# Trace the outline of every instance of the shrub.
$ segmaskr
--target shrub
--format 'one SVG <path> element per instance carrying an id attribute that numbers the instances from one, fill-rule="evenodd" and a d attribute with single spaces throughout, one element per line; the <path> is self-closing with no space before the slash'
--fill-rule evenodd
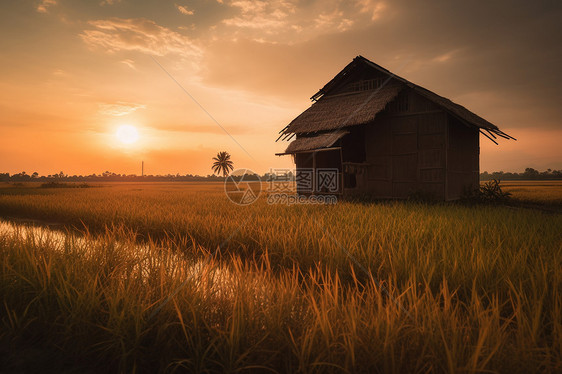
<path id="1" fill-rule="evenodd" d="M 475 188 L 465 191 L 461 200 L 472 202 L 499 203 L 508 201 L 511 197 L 511 193 L 502 190 L 500 184 L 501 180 L 493 179 L 481 185 L 479 188 Z"/>

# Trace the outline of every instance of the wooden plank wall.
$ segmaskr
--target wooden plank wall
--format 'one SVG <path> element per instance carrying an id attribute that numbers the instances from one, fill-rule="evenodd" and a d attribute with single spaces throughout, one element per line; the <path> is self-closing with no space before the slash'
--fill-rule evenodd
<path id="1" fill-rule="evenodd" d="M 460 198 L 467 188 L 476 188 L 479 184 L 479 133 L 477 129 L 470 128 L 455 118 L 449 116 L 448 127 L 447 170 L 447 200 L 452 200 Z"/>
<path id="2" fill-rule="evenodd" d="M 447 124 L 447 114 L 435 105 L 411 90 L 407 90 L 399 95 L 396 101 L 371 124 L 367 125 L 365 136 L 366 162 L 371 164 L 367 174 L 367 188 L 373 195 L 383 198 L 404 198 L 416 193 L 430 194 L 438 199 L 445 199 Z"/>
<path id="3" fill-rule="evenodd" d="M 295 162 L 297 171 L 298 173 L 298 170 L 308 169 L 312 169 L 314 165 L 313 164 L 313 157 L 312 152 L 308 152 L 306 153 L 296 153 L 295 156 Z M 311 192 L 309 189 L 303 190 L 300 187 L 299 189 L 299 185 L 297 182 L 297 193 L 300 194 L 310 194 Z"/>

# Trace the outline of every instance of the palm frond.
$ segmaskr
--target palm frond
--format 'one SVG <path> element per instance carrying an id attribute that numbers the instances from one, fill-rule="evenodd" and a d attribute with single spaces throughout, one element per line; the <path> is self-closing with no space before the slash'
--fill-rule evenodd
<path id="1" fill-rule="evenodd" d="M 221 151 L 214 157 L 211 159 L 216 162 L 214 162 L 212 168 L 213 172 L 220 175 L 222 171 L 222 173 L 225 178 L 228 175 L 230 171 L 234 169 L 233 163 L 230 159 L 230 154 L 225 151 Z"/>

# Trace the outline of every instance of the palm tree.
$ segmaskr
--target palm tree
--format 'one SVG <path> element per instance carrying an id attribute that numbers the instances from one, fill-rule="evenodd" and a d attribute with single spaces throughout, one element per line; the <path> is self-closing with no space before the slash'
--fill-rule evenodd
<path id="1" fill-rule="evenodd" d="M 230 154 L 224 151 L 218 153 L 216 157 L 213 157 L 214 162 L 212 168 L 213 172 L 218 174 L 222 173 L 225 178 L 229 172 L 233 170 L 233 163 L 230 159 Z"/>

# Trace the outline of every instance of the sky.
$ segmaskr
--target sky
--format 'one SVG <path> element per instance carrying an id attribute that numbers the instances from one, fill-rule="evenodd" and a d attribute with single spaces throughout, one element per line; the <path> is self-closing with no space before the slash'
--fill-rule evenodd
<path id="1" fill-rule="evenodd" d="M 110 171 L 120 174 L 139 174 L 143 160 L 146 174 L 211 174 L 211 158 L 221 151 L 230 152 L 235 168 L 247 168 L 261 174 L 271 169 L 293 167 L 291 157 L 274 156 L 286 148 L 287 142 L 276 142 L 278 132 L 311 104 L 310 97 L 359 54 L 405 78 L 461 104 L 519 140 L 502 140 L 498 146 L 481 136 L 480 171 L 523 171 L 526 167 L 562 169 L 562 3 L 558 1 L 491 1 L 480 3 L 464 1 L 296 0 L 177 0 L 173 1 L 113 0 L 1 0 L 0 11 L 0 172 L 88 174 Z M 115 133 L 123 124 L 136 127 L 140 140 L 131 144 L 121 143 Z"/>

